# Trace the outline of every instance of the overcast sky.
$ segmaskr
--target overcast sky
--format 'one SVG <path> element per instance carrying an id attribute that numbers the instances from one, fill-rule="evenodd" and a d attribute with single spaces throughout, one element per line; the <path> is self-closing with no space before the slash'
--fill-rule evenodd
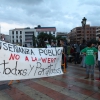
<path id="1" fill-rule="evenodd" d="M 89 24 L 92 26 L 100 26 L 100 0 L 0 0 L 0 18 L 1 32 L 7 34 L 9 34 L 9 30 L 11 29 L 18 28 L 30 27 L 33 28 L 38 25 L 40 25 L 44 27 L 56 27 L 57 29 L 57 31 L 64 32 L 68 32 L 72 29 L 77 26 L 81 26 L 81 22 L 83 17 L 86 17 L 87 19 L 87 24 Z"/>

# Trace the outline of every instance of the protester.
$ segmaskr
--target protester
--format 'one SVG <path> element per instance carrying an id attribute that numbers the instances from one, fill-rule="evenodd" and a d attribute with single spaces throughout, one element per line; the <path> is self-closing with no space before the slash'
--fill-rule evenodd
<path id="1" fill-rule="evenodd" d="M 81 53 L 82 58 L 81 65 L 81 67 L 85 68 L 86 67 L 85 64 L 85 55 L 82 55 Z M 84 39 L 82 43 L 80 46 L 80 50 L 84 49 L 86 46 L 86 41 Z"/>
<path id="2" fill-rule="evenodd" d="M 70 53 L 69 62 L 72 62 L 72 60 L 75 56 L 75 51 L 74 46 L 71 46 Z"/>
<path id="3" fill-rule="evenodd" d="M 75 64 L 79 64 L 80 62 L 79 55 L 80 57 L 80 48 L 79 43 L 78 41 L 76 45 L 75 43 L 75 50 L 76 48 L 75 55 Z"/>
<path id="4" fill-rule="evenodd" d="M 56 47 L 56 42 L 54 41 L 51 42 L 51 47 Z"/>
<path id="5" fill-rule="evenodd" d="M 96 67 L 96 58 L 97 54 L 94 54 L 94 58 L 95 62 L 94 67 Z M 92 47 L 95 48 L 96 48 L 94 43 L 92 43 Z"/>
<path id="6" fill-rule="evenodd" d="M 25 44 L 25 47 L 27 47 L 27 44 Z"/>
<path id="7" fill-rule="evenodd" d="M 45 47 L 47 48 L 51 48 L 51 46 L 48 41 L 45 41 L 45 45 L 46 43 Z"/>
<path id="8" fill-rule="evenodd" d="M 99 78 L 96 79 L 100 81 L 100 38 L 99 36 L 98 45 L 98 62 L 99 74 Z M 99 88 L 100 90 L 100 87 Z"/>
<path id="9" fill-rule="evenodd" d="M 88 79 L 89 77 L 89 73 L 91 73 L 91 80 L 94 80 L 94 63 L 95 65 L 94 54 L 98 53 L 97 52 L 97 49 L 96 48 L 92 48 L 92 44 L 93 43 L 89 42 L 87 43 L 87 47 L 82 50 L 81 49 L 81 54 L 82 52 L 85 56 L 86 55 L 85 61 L 86 67 L 86 75 L 85 79 Z"/>
<path id="10" fill-rule="evenodd" d="M 62 48 L 63 46 L 63 50 L 62 59 L 62 63 L 66 63 L 66 66 L 65 66 L 67 69 L 67 44 L 66 46 L 63 39 L 60 39 L 60 43 Z M 66 60 L 66 62 L 64 62 L 64 61 L 64 56 Z"/>

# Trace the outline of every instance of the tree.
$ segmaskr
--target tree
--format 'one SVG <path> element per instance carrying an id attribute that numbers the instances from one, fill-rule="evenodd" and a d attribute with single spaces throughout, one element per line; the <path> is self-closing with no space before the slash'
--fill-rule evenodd
<path id="1" fill-rule="evenodd" d="M 51 45 L 51 41 L 55 41 L 57 39 L 51 34 L 52 33 L 48 34 L 48 40 Z"/>
<path id="2" fill-rule="evenodd" d="M 38 45 L 39 43 L 39 47 L 45 47 L 45 41 L 48 41 L 51 45 L 51 40 L 54 40 L 56 38 L 51 34 L 49 34 L 42 32 L 37 36 L 37 38 L 39 41 Z"/>
<path id="3" fill-rule="evenodd" d="M 57 46 L 60 46 L 60 39 L 62 39 L 66 42 L 67 42 L 65 37 L 59 36 L 56 37 L 57 42 Z"/>

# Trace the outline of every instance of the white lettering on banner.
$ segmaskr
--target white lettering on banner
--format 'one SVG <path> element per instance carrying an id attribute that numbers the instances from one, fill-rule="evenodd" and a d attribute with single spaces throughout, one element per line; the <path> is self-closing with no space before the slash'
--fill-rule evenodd
<path id="1" fill-rule="evenodd" d="M 26 79 L 37 78 L 53 76 L 63 74 L 62 70 L 61 69 L 61 63 L 62 49 L 63 49 L 62 47 L 52 48 L 29 48 L 23 47 L 8 43 L 0 41 L 0 47 L 1 45 L 0 54 L 0 80 L 15 80 Z"/>

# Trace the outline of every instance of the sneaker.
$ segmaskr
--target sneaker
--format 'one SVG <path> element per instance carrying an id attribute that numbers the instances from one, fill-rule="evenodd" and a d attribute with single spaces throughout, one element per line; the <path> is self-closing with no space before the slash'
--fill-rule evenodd
<path id="1" fill-rule="evenodd" d="M 89 77 L 85 77 L 84 79 L 89 79 Z"/>
<path id="2" fill-rule="evenodd" d="M 89 75 L 88 73 L 84 79 L 89 79 Z"/>

